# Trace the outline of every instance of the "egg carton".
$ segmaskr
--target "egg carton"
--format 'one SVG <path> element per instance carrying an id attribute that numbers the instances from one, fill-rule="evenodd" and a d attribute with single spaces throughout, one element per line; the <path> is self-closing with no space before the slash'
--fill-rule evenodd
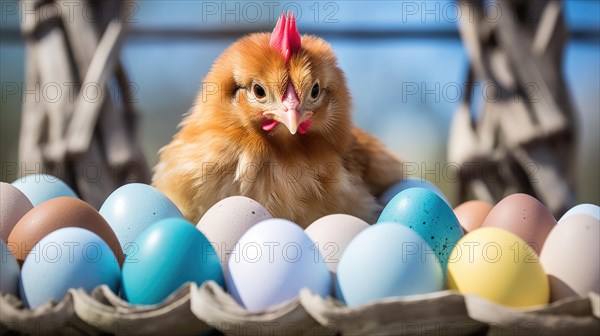
<path id="1" fill-rule="evenodd" d="M 120 335 L 193 335 L 217 333 L 251 335 L 305 334 L 310 335 L 413 335 L 417 334 L 486 335 L 579 335 L 600 334 L 600 296 L 594 292 L 585 297 L 571 297 L 540 307 L 518 310 L 502 306 L 473 295 L 460 295 L 452 290 L 400 298 L 388 298 L 374 303 L 351 308 L 332 298 L 323 298 L 303 288 L 296 300 L 283 303 L 263 313 L 251 313 L 236 303 L 234 299 L 214 282 L 210 281 L 199 287 L 195 283 L 186 284 L 160 304 L 149 306 L 134 306 L 121 299 L 106 286 L 99 286 L 91 294 L 81 289 L 71 289 L 60 303 L 51 302 L 31 310 L 23 309 L 20 301 L 12 295 L 3 293 L 0 297 L 0 334 L 14 333 L 36 335 L 58 334 L 77 335 L 115 334 Z"/>

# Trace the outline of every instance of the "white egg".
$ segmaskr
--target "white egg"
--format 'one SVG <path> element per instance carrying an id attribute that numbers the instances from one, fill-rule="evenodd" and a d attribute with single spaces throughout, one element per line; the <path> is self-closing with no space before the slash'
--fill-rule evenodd
<path id="1" fill-rule="evenodd" d="M 273 306 L 296 298 L 303 287 L 318 295 L 327 296 L 331 290 L 331 277 L 319 251 L 300 226 L 287 220 L 281 219 L 268 219 L 253 226 L 243 235 L 236 245 L 234 253 L 229 258 L 229 270 L 226 275 L 226 281 L 227 289 L 238 302 L 251 312 L 259 312 L 267 310 Z"/>
<path id="2" fill-rule="evenodd" d="M 224 271 L 227 267 L 227 261 L 235 246 L 235 244 L 248 229 L 257 223 L 272 217 L 268 210 L 257 202 L 247 197 L 241 196 L 231 196 L 220 201 L 210 208 L 200 220 L 197 227 L 208 239 L 213 245 L 218 254 Z"/>
<path id="3" fill-rule="evenodd" d="M 332 214 L 318 219 L 305 229 L 306 234 L 310 237 L 320 251 L 329 270 L 333 273 L 335 273 L 340 258 L 343 252 L 352 239 L 360 232 L 370 226 L 364 221 L 354 216 L 343 214 Z"/>
<path id="4" fill-rule="evenodd" d="M 547 237 L 540 255 L 540 261 L 550 281 L 551 295 L 552 301 L 575 295 L 585 296 L 590 292 L 600 293 L 600 221 L 594 217 L 583 214 L 576 214 L 561 220 L 560 225 L 556 225 Z"/>
<path id="5" fill-rule="evenodd" d="M 560 224 L 568 220 L 572 216 L 581 214 L 582 215 L 587 215 L 592 217 L 596 219 L 596 220 L 600 220 L 600 206 L 593 204 L 586 203 L 588 204 L 580 204 L 573 207 L 569 210 L 562 216 L 558 222 Z"/>

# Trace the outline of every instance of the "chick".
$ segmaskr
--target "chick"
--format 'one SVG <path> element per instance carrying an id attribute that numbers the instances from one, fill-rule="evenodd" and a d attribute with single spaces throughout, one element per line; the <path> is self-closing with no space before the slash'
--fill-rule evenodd
<path id="1" fill-rule="evenodd" d="M 281 17 L 272 33 L 255 33 L 242 38 L 228 47 L 215 62 L 205 79 L 191 112 L 186 116 L 173 140 L 160 151 L 160 160 L 155 169 L 153 184 L 173 200 L 189 220 L 197 222 L 210 207 L 223 198 L 235 195 L 245 195 L 264 205 L 275 217 L 286 218 L 305 227 L 320 217 L 335 213 L 351 214 L 373 224 L 381 209 L 375 197 L 403 177 L 401 160 L 375 138 L 353 126 L 351 115 L 351 97 L 331 46 L 321 38 L 298 34 L 293 13 Z"/>

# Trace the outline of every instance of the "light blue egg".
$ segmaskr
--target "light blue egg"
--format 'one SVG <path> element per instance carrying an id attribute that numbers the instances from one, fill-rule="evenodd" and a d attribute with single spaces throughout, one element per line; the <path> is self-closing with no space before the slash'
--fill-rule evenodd
<path id="1" fill-rule="evenodd" d="M 16 260 L 13 254 L 12 254 L 3 240 L 0 240 L 0 292 L 10 293 L 11 294 L 18 297 L 18 287 L 20 275 L 20 270 Z"/>
<path id="2" fill-rule="evenodd" d="M 592 217 L 600 221 L 600 208 L 598 205 L 590 204 L 580 204 L 575 206 L 569 210 L 562 216 L 558 222 L 559 224 L 564 221 L 568 218 L 574 215 L 587 215 Z"/>
<path id="3" fill-rule="evenodd" d="M 378 200 L 380 204 L 384 206 L 388 204 L 390 200 L 400 192 L 410 188 L 416 188 L 416 187 L 428 189 L 428 190 L 432 191 L 442 198 L 446 203 L 450 204 L 446 197 L 440 189 L 436 186 L 430 182 L 426 180 L 418 178 L 408 178 L 395 184 L 389 188 L 380 196 Z"/>
<path id="4" fill-rule="evenodd" d="M 318 248 L 300 226 L 287 220 L 275 218 L 265 220 L 254 225 L 240 238 L 228 261 L 227 289 L 236 300 L 249 311 L 258 312 L 267 310 L 273 306 L 296 298 L 302 288 L 306 288 L 314 293 L 324 297 L 330 294 L 331 288 L 331 277 L 328 269 Z"/>
<path id="5" fill-rule="evenodd" d="M 350 243 L 345 250 L 338 264 L 337 273 L 337 282 L 338 288 L 348 306 L 356 306 L 391 297 L 421 294 L 442 290 L 444 286 L 443 274 L 439 262 L 429 244 L 415 232 L 404 226 L 393 223 L 380 223 L 361 231 Z"/>
<path id="6" fill-rule="evenodd" d="M 222 286 L 224 285 L 223 273 L 218 255 L 209 241 L 192 223 L 180 218 L 168 218 L 155 223 L 141 233 L 135 242 L 136 250 L 127 256 L 123 266 L 122 277 L 123 296 L 130 302 L 134 304 L 158 304 L 187 282 L 194 282 L 200 285 L 205 281 L 212 280 Z"/>
<path id="7" fill-rule="evenodd" d="M 47 174 L 34 174 L 30 175 L 27 175 L 12 182 L 13 185 L 26 195 L 34 207 L 48 200 L 58 197 L 64 196 L 78 198 L 77 194 L 64 182 L 58 178 Z"/>
<path id="8" fill-rule="evenodd" d="M 463 232 L 458 220 L 453 211 L 447 203 L 435 193 L 429 190 L 422 188 L 409 188 L 399 193 L 386 205 L 377 222 L 380 223 L 384 222 L 397 223 L 408 227 L 418 233 L 432 247 L 442 264 L 442 269 L 445 275 L 448 259 L 453 248 L 461 237 L 463 236 Z"/>
<path id="9" fill-rule="evenodd" d="M 168 218 L 184 218 L 180 211 L 171 200 L 155 188 L 149 185 L 138 183 L 132 183 L 123 186 L 114 191 L 105 201 L 99 211 L 99 212 L 110 225 L 118 238 L 126 255 L 134 250 L 133 243 L 142 231 L 159 221 Z"/>
<path id="10" fill-rule="evenodd" d="M 120 270 L 118 262 L 110 247 L 96 234 L 88 230 L 75 227 L 67 227 L 55 231 L 42 238 L 26 258 L 22 268 L 20 287 L 20 296 L 29 308 L 34 308 L 52 300 L 60 302 L 70 288 L 83 288 L 89 293 L 99 285 L 106 284 L 115 294 L 120 288 Z"/>

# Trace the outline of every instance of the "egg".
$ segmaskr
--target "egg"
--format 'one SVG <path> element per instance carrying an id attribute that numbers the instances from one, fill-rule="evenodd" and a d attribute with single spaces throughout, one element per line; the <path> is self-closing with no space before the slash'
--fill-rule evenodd
<path id="1" fill-rule="evenodd" d="M 52 232 L 40 240 L 32 251 L 27 257 L 23 265 L 20 286 L 20 297 L 28 307 L 34 308 L 52 300 L 60 301 L 70 288 L 82 288 L 89 293 L 98 286 L 103 284 L 108 286 L 114 293 L 118 292 L 120 284 L 120 269 L 118 261 L 109 246 L 96 234 L 89 230 L 76 227 L 65 227 Z"/>
<path id="2" fill-rule="evenodd" d="M 393 297 L 427 293 L 442 290 L 444 285 L 442 269 L 434 252 L 426 241 L 419 234 L 405 226 L 394 223 L 379 223 L 362 231 L 349 243 L 341 257 L 337 270 L 337 280 L 340 292 L 349 306 L 357 306 L 389 297 Z"/>
<path id="3" fill-rule="evenodd" d="M 547 236 L 557 223 L 551 212 L 543 204 L 533 197 L 526 194 L 519 193 L 510 195 L 506 197 L 493 207 L 484 221 L 482 227 L 496 227 L 505 229 L 515 234 L 530 244 L 538 255 L 539 254 Z"/>
<path id="4" fill-rule="evenodd" d="M 408 227 L 416 232 L 432 247 L 441 263 L 443 272 L 445 273 L 447 261 L 452 249 L 458 240 L 463 236 L 463 232 L 458 220 L 447 203 L 435 193 L 429 190 L 422 188 L 411 188 L 403 191 L 396 195 L 384 208 L 377 222 L 382 222 L 397 223 Z"/>
<path id="5" fill-rule="evenodd" d="M 102 238 L 109 246 L 122 264 L 124 257 L 117 237 L 109 225 L 99 213 L 89 204 L 79 199 L 70 197 L 58 197 L 47 201 L 35 207 L 22 217 L 10 233 L 7 244 L 19 262 L 23 263 L 28 254 L 35 245 L 45 236 L 61 228 L 68 227 L 78 227 L 90 230 Z"/>
<path id="6" fill-rule="evenodd" d="M 215 247 L 221 261 L 223 269 L 225 269 L 230 255 L 234 248 L 235 244 L 246 231 L 255 224 L 266 219 L 272 218 L 270 212 L 259 203 L 247 197 L 241 196 L 233 196 L 224 199 L 218 202 L 208 210 L 200 220 L 197 227 L 209 240 Z"/>
<path id="7" fill-rule="evenodd" d="M 331 281 L 329 272 L 318 249 L 300 226 L 287 220 L 275 218 L 263 221 L 252 226 L 240 239 L 229 259 L 229 265 L 226 277 L 227 288 L 235 300 L 251 312 L 259 312 L 267 310 L 273 306 L 296 298 L 302 288 L 307 288 L 317 295 L 326 296 L 330 293 Z"/>
<path id="8" fill-rule="evenodd" d="M 324 259 L 324 261 L 330 271 L 335 273 L 339 259 L 349 243 L 358 233 L 370 226 L 370 225 L 361 219 L 350 215 L 342 214 L 332 214 L 321 218 L 315 221 L 306 228 L 305 232 L 316 245 Z"/>
<path id="9" fill-rule="evenodd" d="M 224 285 L 223 274 L 217 253 L 204 235 L 191 223 L 184 219 L 178 218 L 166 218 L 152 225 L 142 232 L 135 241 L 136 251 L 127 255 L 122 272 L 122 280 L 123 296 L 132 304 L 158 304 L 187 282 L 194 282 L 199 285 L 206 281 L 211 280 L 222 286 Z"/>
<path id="10" fill-rule="evenodd" d="M 420 178 L 407 178 L 389 187 L 386 191 L 381 194 L 378 199 L 379 203 L 383 205 L 387 205 L 391 199 L 399 193 L 407 189 L 412 188 L 423 188 L 431 191 L 435 193 L 448 204 L 450 204 L 446 197 L 440 189 L 436 186 L 430 182 L 424 179 Z"/>
<path id="11" fill-rule="evenodd" d="M 33 208 L 33 206 L 27 197 L 16 187 L 8 183 L 0 182 L 0 239 L 7 241 L 10 233 L 16 224 L 27 212 Z"/>
<path id="12" fill-rule="evenodd" d="M 453 210 L 462 227 L 465 232 L 470 232 L 482 226 L 485 219 L 493 207 L 493 205 L 487 202 L 478 200 L 473 200 L 462 203 Z"/>
<path id="13" fill-rule="evenodd" d="M 569 216 L 561 221 L 549 234 L 543 247 L 540 257 L 540 261 L 550 280 L 551 296 L 553 301 L 576 295 L 584 296 L 591 292 L 600 293 L 600 220 L 596 218 L 580 213 Z"/>
<path id="14" fill-rule="evenodd" d="M 448 263 L 448 288 L 456 290 L 464 294 L 473 294 L 499 304 L 514 307 L 527 307 L 546 304 L 549 300 L 549 286 L 548 279 L 533 248 L 519 237 L 511 232 L 497 227 L 483 227 L 467 234 L 460 240 L 453 250 Z"/>
<path id="15" fill-rule="evenodd" d="M 136 248 L 133 243 L 142 232 L 153 224 L 163 219 L 170 218 L 184 218 L 180 211 L 170 199 L 153 187 L 149 185 L 138 183 L 130 183 L 122 186 L 109 195 L 99 210 L 100 213 L 112 228 L 122 245 L 123 251 L 127 254 L 131 252 Z"/>
<path id="16" fill-rule="evenodd" d="M 3 240 L 0 240 L 0 292 L 12 294 L 14 296 L 18 296 L 18 287 L 20 276 L 20 270 L 16 260 L 13 255 L 9 250 L 7 246 Z"/>
<path id="17" fill-rule="evenodd" d="M 569 210 L 562 216 L 558 222 L 559 224 L 565 221 L 570 217 L 578 214 L 587 215 L 600 220 L 600 208 L 598 205 L 590 204 L 580 204 L 575 206 Z"/>
<path id="18" fill-rule="evenodd" d="M 354 216 L 343 214 L 332 214 L 321 218 L 312 223 L 305 229 L 305 233 L 309 236 L 319 250 L 330 272 L 332 280 L 332 292 L 340 301 L 344 302 L 345 300 L 339 288 L 336 273 L 338 263 L 340 258 L 347 246 L 354 237 L 363 230 L 370 226 L 368 223 Z"/>
<path id="19" fill-rule="evenodd" d="M 27 175 L 13 182 L 12 185 L 20 190 L 29 199 L 33 206 L 36 206 L 44 202 L 57 197 L 69 197 L 78 198 L 77 194 L 64 182 L 57 177 L 45 174 L 34 174 L 30 175 Z"/>

